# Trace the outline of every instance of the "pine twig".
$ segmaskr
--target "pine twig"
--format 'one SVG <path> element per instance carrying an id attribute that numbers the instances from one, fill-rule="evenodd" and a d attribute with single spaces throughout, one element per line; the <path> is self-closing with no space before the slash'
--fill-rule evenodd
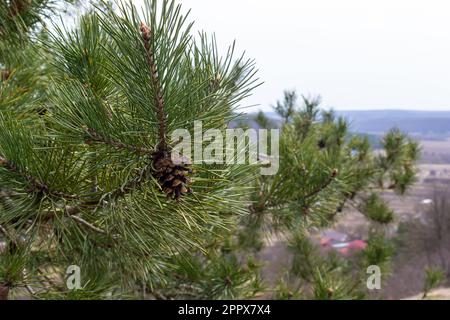
<path id="1" fill-rule="evenodd" d="M 10 289 L 9 286 L 0 284 L 0 301 L 4 300 L 8 300 L 9 290 Z"/>
<path id="2" fill-rule="evenodd" d="M 321 192 L 324 190 L 335 180 L 339 173 L 337 169 L 334 169 L 331 174 L 325 182 L 317 188 L 312 191 L 308 194 L 304 196 L 304 199 L 309 199 L 316 196 Z M 276 205 L 265 205 L 264 208 L 265 209 L 276 207 Z M 307 211 L 309 210 L 309 206 L 305 206 L 303 209 Z M 255 208 L 251 206 L 249 210 L 255 210 Z"/>
<path id="3" fill-rule="evenodd" d="M 334 169 L 331 174 L 325 182 L 320 186 L 316 189 L 311 192 L 307 195 L 304 197 L 307 199 L 311 198 L 316 196 L 330 185 L 335 179 L 338 175 L 338 170 L 336 169 Z"/>
<path id="4" fill-rule="evenodd" d="M 2 82 L 3 80 L 3 82 L 8 80 L 9 79 L 11 75 L 11 71 L 7 69 L 5 69 L 0 71 L 0 78 Z"/>
<path id="5" fill-rule="evenodd" d="M 14 17 L 20 15 L 26 11 L 31 4 L 31 1 L 29 0 L 12 0 L 10 3 L 10 13 L 11 17 Z"/>
<path id="6" fill-rule="evenodd" d="M 26 282 L 26 278 L 28 277 L 28 274 L 26 270 L 24 268 L 23 272 L 24 280 L 24 286 L 27 291 L 28 291 L 31 296 L 36 296 L 36 293 L 34 289 Z"/>
<path id="7" fill-rule="evenodd" d="M 163 95 L 156 63 L 154 53 L 151 42 L 152 32 L 150 28 L 142 22 L 141 23 L 140 28 L 142 40 L 143 40 L 146 51 L 147 57 L 147 62 L 151 76 L 152 87 L 153 87 L 155 94 L 156 109 L 158 117 L 159 127 L 159 143 L 158 147 L 161 152 L 167 149 L 166 134 L 166 117 L 164 107 L 164 99 Z"/>
<path id="8" fill-rule="evenodd" d="M 144 167 L 146 168 L 142 169 L 141 173 L 133 179 L 129 181 L 124 185 L 111 193 L 112 197 L 115 198 L 121 197 L 135 190 L 141 186 L 147 179 L 150 169 L 150 167 Z"/>
<path id="9" fill-rule="evenodd" d="M 6 228 L 2 225 L 0 225 L 0 233 L 1 233 L 8 239 L 10 240 L 13 245 L 17 246 L 19 244 L 16 238 L 10 234 Z"/>
<path id="10" fill-rule="evenodd" d="M 106 234 L 106 231 L 97 227 L 90 223 L 80 217 L 76 215 L 70 215 L 70 218 L 77 222 L 78 223 L 98 233 L 102 234 Z"/>
<path id="11" fill-rule="evenodd" d="M 4 300 L 8 300 L 9 292 L 10 291 L 11 285 L 10 283 L 0 283 L 0 301 Z M 10 240 L 14 247 L 18 245 L 18 241 L 12 236 L 4 226 L 0 225 L 0 231 L 4 236 Z"/>
<path id="12" fill-rule="evenodd" d="M 1 225 L 0 226 L 0 232 L 4 234 L 6 236 L 8 236 L 8 233 L 6 229 Z"/>
<path id="13" fill-rule="evenodd" d="M 103 143 L 111 146 L 117 149 L 122 150 L 127 150 L 137 154 L 153 154 L 154 150 L 146 148 L 133 146 L 134 145 L 129 145 L 119 141 L 105 137 L 92 128 L 88 128 L 90 129 L 87 129 L 87 133 L 89 134 L 90 138 L 85 140 L 86 143 L 89 144 L 93 141 Z"/>
<path id="14" fill-rule="evenodd" d="M 51 287 L 61 292 L 65 291 L 52 279 L 43 271 L 39 268 L 37 268 L 37 272 L 44 278 L 47 283 L 47 285 L 43 284 L 44 285 L 46 290 L 49 291 Z M 41 283 L 43 283 L 42 281 Z"/>
<path id="15" fill-rule="evenodd" d="M 25 172 L 15 164 L 4 157 L 0 155 L 0 166 L 6 169 L 11 172 L 15 173 L 23 177 L 32 187 L 27 191 L 32 192 L 38 192 L 44 194 L 61 198 L 68 200 L 74 200 L 79 198 L 79 196 L 66 193 L 62 191 L 52 189 L 47 185 L 43 183 L 37 178 Z"/>
<path id="16" fill-rule="evenodd" d="M 186 174 L 193 171 L 183 164 L 175 164 L 171 158 L 170 147 L 168 144 L 166 135 L 167 127 L 166 121 L 167 119 L 165 109 L 163 93 L 155 58 L 155 54 L 152 41 L 152 30 L 141 21 L 140 28 L 141 36 L 146 52 L 147 64 L 150 72 L 151 84 L 153 88 L 157 115 L 159 126 L 159 140 L 156 152 L 153 153 L 151 157 L 153 161 L 153 168 L 155 169 L 152 173 L 157 180 L 162 192 L 163 192 L 170 198 L 178 200 L 187 193 L 191 192 L 190 188 L 185 186 L 190 182 Z"/>
<path id="17" fill-rule="evenodd" d="M 141 171 L 140 175 L 129 181 L 121 187 L 116 189 L 109 193 L 111 198 L 117 199 L 126 195 L 138 188 L 146 181 L 146 177 L 150 168 L 146 167 Z M 79 204 L 75 206 L 66 206 L 65 211 L 68 216 L 73 217 L 80 213 L 84 209 L 89 208 L 93 208 L 95 209 L 101 206 L 103 201 L 104 197 L 100 197 L 94 201 L 86 201 Z M 76 221 L 88 227 L 90 227 L 88 222 L 87 224 L 81 221 Z M 107 233 L 100 229 L 96 230 L 94 229 L 98 228 L 94 226 L 93 230 L 98 231 L 103 231 L 100 233 Z M 81 220 L 79 217 L 74 220 Z"/>

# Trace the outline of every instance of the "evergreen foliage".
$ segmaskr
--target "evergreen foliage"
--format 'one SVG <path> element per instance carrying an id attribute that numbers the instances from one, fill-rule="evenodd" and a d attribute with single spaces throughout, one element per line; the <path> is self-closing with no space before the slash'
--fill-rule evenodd
<path id="1" fill-rule="evenodd" d="M 82 16 L 73 28 L 55 25 L 52 33 L 43 27 L 44 17 L 65 6 L 58 2 L 35 0 L 1 0 L 0 11 L 0 234 L 7 246 L 0 248 L 0 299 L 26 295 L 38 299 L 97 299 L 134 298 L 175 299 L 179 298 L 218 299 L 252 298 L 270 292 L 261 278 L 262 263 L 257 258 L 268 237 L 286 237 L 293 257 L 292 269 L 275 289 L 274 298 L 352 299 L 364 297 L 361 278 L 354 276 L 354 266 L 336 256 L 323 257 L 311 241 L 311 234 L 332 224 L 347 205 L 356 208 L 376 223 L 387 224 L 393 220 L 393 213 L 378 195 L 385 185 L 403 195 L 413 182 L 419 150 L 416 143 L 397 130 L 390 131 L 384 140 L 384 153 L 374 155 L 367 139 L 349 134 L 346 120 L 320 110 L 320 99 L 302 96 L 303 106 L 297 106 L 297 93 L 289 90 L 275 108 L 284 120 L 280 138 L 280 169 L 274 176 L 262 176 L 255 165 L 213 164 L 184 161 L 175 164 L 171 156 L 175 141 L 170 140 L 171 131 L 181 128 L 188 129 L 193 137 L 193 121 L 203 121 L 203 132 L 209 129 L 225 130 L 238 115 L 242 101 L 259 83 L 253 61 L 235 53 L 233 44 L 221 58 L 215 38 L 202 33 L 194 37 L 189 16 L 172 0 L 145 0 L 142 10 L 127 2 L 117 2 L 113 5 L 99 5 Z M 390 253 L 378 233 L 355 267 L 386 262 Z M 82 288 L 70 291 L 65 284 L 66 270 L 71 264 L 81 267 Z M 257 123 L 265 129 L 274 125 L 259 113 Z"/>
<path id="2" fill-rule="evenodd" d="M 278 297 L 290 298 L 302 296 L 314 299 L 354 299 L 364 297 L 367 292 L 365 286 L 366 268 L 371 265 L 377 265 L 381 267 L 385 276 L 389 271 L 389 261 L 394 252 L 388 236 L 386 226 L 393 222 L 395 214 L 384 201 L 381 196 L 381 192 L 391 189 L 403 195 L 414 181 L 415 175 L 414 163 L 419 157 L 419 149 L 417 143 L 395 129 L 387 133 L 384 139 L 384 151 L 375 153 L 371 148 L 368 138 L 349 134 L 347 120 L 336 117 L 333 112 L 320 111 L 320 98 L 315 98 L 311 101 L 303 96 L 304 103 L 283 126 L 280 138 L 280 168 L 276 176 L 261 176 L 256 183 L 256 190 L 253 197 L 254 202 L 250 210 L 251 214 L 244 219 L 242 233 L 247 235 L 245 246 L 248 246 L 248 236 L 252 234 L 256 250 L 261 248 L 261 237 L 281 235 L 288 238 L 290 251 L 293 256 L 292 267 L 286 276 L 286 283 L 280 283 Z M 367 248 L 354 260 L 344 261 L 332 254 L 324 257 L 312 239 L 317 230 L 332 226 L 343 210 L 357 210 L 373 223 L 373 230 L 368 239 Z M 291 92 L 285 94 L 287 100 L 296 95 Z M 283 117 L 286 111 L 282 111 L 279 116 Z"/>
<path id="3" fill-rule="evenodd" d="M 445 274 L 442 270 L 438 269 L 428 268 L 425 271 L 425 277 L 423 293 L 422 299 L 426 299 L 430 291 L 441 284 L 445 278 Z"/>

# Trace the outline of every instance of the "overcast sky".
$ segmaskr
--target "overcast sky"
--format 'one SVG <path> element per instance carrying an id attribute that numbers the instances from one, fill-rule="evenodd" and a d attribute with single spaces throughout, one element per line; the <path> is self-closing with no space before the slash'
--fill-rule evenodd
<path id="1" fill-rule="evenodd" d="M 403 109 L 450 110 L 450 0 L 238 0 L 181 0 L 184 9 L 192 9 L 191 17 L 196 21 L 196 28 L 215 33 L 220 44 L 229 44 L 236 38 L 239 50 L 245 50 L 249 57 L 255 58 L 260 71 L 259 76 L 266 83 L 254 92 L 254 96 L 246 101 L 247 104 L 259 104 L 261 108 L 267 110 L 282 94 L 283 89 L 295 88 L 301 93 L 323 95 L 325 106 L 340 109 Z"/>

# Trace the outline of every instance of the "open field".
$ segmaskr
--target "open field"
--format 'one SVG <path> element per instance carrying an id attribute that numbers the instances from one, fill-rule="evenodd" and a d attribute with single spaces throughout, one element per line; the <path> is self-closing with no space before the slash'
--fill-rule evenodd
<path id="1" fill-rule="evenodd" d="M 421 141 L 422 152 L 422 156 L 421 163 L 426 164 L 450 164 L 450 139 L 441 141 L 425 140 Z"/>
<path id="2" fill-rule="evenodd" d="M 384 196 L 391 208 L 395 210 L 397 214 L 397 222 L 399 222 L 419 216 L 423 213 L 424 208 L 423 201 L 431 198 L 435 189 L 450 188 L 450 139 L 442 141 L 420 141 L 422 152 L 422 157 L 418 165 L 417 182 L 404 196 L 399 196 L 391 191 L 384 192 Z M 337 230 L 358 236 L 362 236 L 366 231 L 364 227 L 367 226 L 367 220 L 358 213 L 348 208 L 341 217 L 336 225 Z"/>

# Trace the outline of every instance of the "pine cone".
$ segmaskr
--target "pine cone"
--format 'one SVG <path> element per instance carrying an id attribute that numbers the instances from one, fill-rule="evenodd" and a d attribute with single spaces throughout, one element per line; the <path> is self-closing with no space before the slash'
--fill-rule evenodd
<path id="1" fill-rule="evenodd" d="M 10 287 L 0 284 L 0 300 L 8 300 L 9 288 Z"/>
<path id="2" fill-rule="evenodd" d="M 4 71 L 0 71 L 0 73 L 1 77 L 0 77 L 2 81 L 7 81 L 9 78 L 11 74 L 12 73 L 8 70 L 2 70 Z"/>
<path id="3" fill-rule="evenodd" d="M 330 300 L 333 296 L 334 294 L 334 292 L 333 288 L 327 288 L 327 296 Z"/>
<path id="4" fill-rule="evenodd" d="M 320 149 L 325 149 L 326 147 L 326 143 L 325 139 L 320 139 L 318 143 L 319 150 Z"/>
<path id="5" fill-rule="evenodd" d="M 336 178 L 339 174 L 339 170 L 335 168 L 335 170 L 334 168 L 331 174 L 331 176 L 333 179 Z"/>
<path id="6" fill-rule="evenodd" d="M 186 162 L 175 163 L 168 152 L 160 152 L 155 154 L 153 158 L 154 176 L 157 180 L 163 192 L 170 198 L 177 200 L 181 197 L 192 191 L 188 186 L 190 182 L 188 175 L 192 173 L 192 170 Z"/>

